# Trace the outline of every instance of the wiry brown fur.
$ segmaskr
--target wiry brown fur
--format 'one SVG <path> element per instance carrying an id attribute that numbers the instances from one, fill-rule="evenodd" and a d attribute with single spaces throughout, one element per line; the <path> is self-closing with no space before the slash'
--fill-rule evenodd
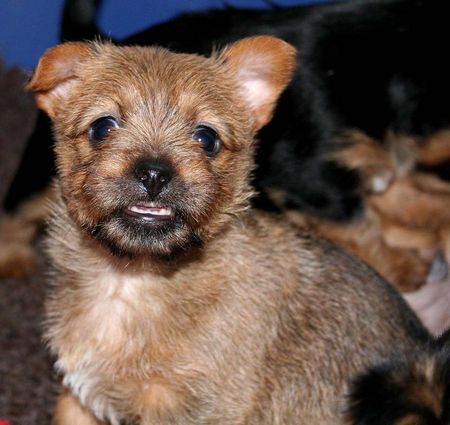
<path id="1" fill-rule="evenodd" d="M 427 340 L 428 335 L 400 297 L 373 271 L 334 246 L 269 215 L 249 209 L 249 176 L 253 166 L 254 134 L 270 117 L 272 108 L 295 65 L 295 51 L 285 43 L 270 37 L 258 37 L 238 42 L 212 58 L 175 54 L 158 48 L 121 48 L 106 44 L 61 45 L 42 58 L 29 87 L 37 93 L 38 102 L 52 117 L 57 138 L 58 194 L 50 224 L 48 250 L 53 263 L 53 286 L 47 305 L 46 337 L 69 392 L 63 392 L 56 407 L 55 425 L 87 425 L 125 421 L 142 425 L 171 424 L 297 424 L 319 425 L 339 423 L 346 390 L 353 376 L 394 351 L 404 355 Z M 144 222 L 122 222 L 121 210 L 146 198 L 131 170 L 142 157 L 163 160 L 176 170 L 167 190 L 157 195 L 157 203 L 175 208 L 175 221 L 158 227 Z M 208 156 L 191 136 L 198 122 L 214 126 L 224 145 L 215 158 Z M 102 114 L 115 115 L 121 124 L 99 146 L 92 146 L 87 135 L 91 123 Z"/>
<path id="2" fill-rule="evenodd" d="M 132 174 L 132 167 L 140 158 L 154 157 L 177 166 L 177 179 L 181 182 L 176 188 L 178 192 L 169 194 L 168 204 L 175 201 L 187 222 L 171 235 L 173 244 L 180 245 L 180 241 L 187 241 L 193 226 L 202 233 L 194 236 L 203 239 L 216 232 L 228 218 L 246 207 L 251 190 L 247 181 L 241 178 L 233 188 L 223 184 L 229 171 L 228 162 L 234 162 L 233 173 L 247 176 L 252 166 L 245 152 L 251 148 L 245 141 L 252 125 L 235 105 L 232 88 L 225 79 L 220 88 L 222 95 L 216 96 L 209 83 L 211 77 L 200 69 L 205 66 L 188 55 L 177 57 L 165 50 L 148 51 L 139 47 L 129 52 L 136 57 L 135 63 L 129 61 L 127 50 L 117 52 L 110 46 L 93 46 L 92 51 L 103 49 L 94 67 L 87 62 L 80 82 L 83 86 L 81 93 L 73 92 L 72 102 L 56 103 L 57 110 L 49 112 L 70 117 L 67 122 L 55 121 L 55 135 L 60 142 L 56 146 L 57 169 L 64 183 L 61 189 L 68 205 L 69 212 L 79 225 L 89 231 L 96 231 L 120 250 L 137 254 L 147 248 L 139 237 L 141 229 L 129 237 L 120 232 L 114 214 L 117 210 L 143 196 L 132 178 L 119 180 L 120 176 Z M 207 159 L 199 147 L 186 161 L 182 153 L 190 151 L 182 143 L 184 134 L 192 132 L 192 121 L 209 122 L 224 136 L 222 141 L 227 148 L 210 170 L 205 169 Z M 128 126 L 116 139 L 114 145 L 105 144 L 94 150 L 88 143 L 81 143 L 91 122 L 105 112 L 122 118 Z M 228 131 L 220 115 L 210 113 L 219 109 L 230 116 L 234 123 L 235 134 Z M 160 78 L 157 86 L 146 81 L 138 74 L 152 68 Z M 210 73 L 216 73 L 223 59 L 209 59 Z M 92 104 L 91 91 L 108 94 Z M 38 94 L 38 103 L 46 102 L 57 93 L 42 97 Z M 30 87 L 39 92 L 45 89 L 31 81 Z M 168 251 L 161 243 L 161 254 L 169 253 L 172 245 L 168 243 Z M 121 86 L 130 79 L 135 82 L 131 88 Z M 237 159 L 231 155 L 236 151 L 244 151 Z M 179 148 L 179 155 L 175 158 L 171 152 Z M 97 77 L 99 67 L 102 71 L 101 82 Z M 139 99 L 153 99 L 139 105 Z M 208 219 L 209 226 L 199 225 Z M 195 75 L 204 75 L 201 82 Z M 72 84 L 73 78 L 62 84 Z M 189 186 L 184 184 L 189 175 Z M 148 140 L 154 142 L 149 147 Z M 88 50 L 87 55 L 95 54 Z"/>

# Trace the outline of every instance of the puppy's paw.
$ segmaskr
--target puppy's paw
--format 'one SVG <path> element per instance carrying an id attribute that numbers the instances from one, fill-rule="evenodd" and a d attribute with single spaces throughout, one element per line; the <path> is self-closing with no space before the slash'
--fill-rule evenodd
<path id="1" fill-rule="evenodd" d="M 59 396 L 56 405 L 52 425 L 100 425 L 101 423 L 95 419 L 95 417 L 84 408 L 76 398 L 67 391 L 65 389 Z"/>

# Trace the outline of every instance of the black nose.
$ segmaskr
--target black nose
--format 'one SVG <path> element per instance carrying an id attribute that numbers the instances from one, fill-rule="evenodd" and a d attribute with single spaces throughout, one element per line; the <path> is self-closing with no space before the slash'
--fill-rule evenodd
<path id="1" fill-rule="evenodd" d="M 145 188 L 148 194 L 153 198 L 157 196 L 172 179 L 173 173 L 172 169 L 167 165 L 150 161 L 141 161 L 136 166 L 134 172 L 135 176 L 142 184 Z"/>

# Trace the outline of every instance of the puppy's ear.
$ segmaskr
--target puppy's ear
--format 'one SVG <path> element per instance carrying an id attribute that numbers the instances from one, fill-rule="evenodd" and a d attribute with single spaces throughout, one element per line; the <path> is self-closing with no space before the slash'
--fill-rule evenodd
<path id="1" fill-rule="evenodd" d="M 81 42 L 70 42 L 58 45 L 47 50 L 40 59 L 38 64 L 30 81 L 27 86 L 27 89 L 35 92 L 36 101 L 39 108 L 43 110 L 53 119 L 57 114 L 58 106 L 67 95 L 73 87 L 76 79 L 75 69 L 77 64 L 89 57 L 91 50 L 90 44 Z"/>
<path id="2" fill-rule="evenodd" d="M 226 47 L 222 54 L 235 70 L 240 95 L 252 112 L 254 120 L 254 131 L 258 130 L 270 121 L 278 97 L 290 81 L 296 66 L 296 49 L 280 39 L 270 36 L 257 36 L 243 39 Z"/>

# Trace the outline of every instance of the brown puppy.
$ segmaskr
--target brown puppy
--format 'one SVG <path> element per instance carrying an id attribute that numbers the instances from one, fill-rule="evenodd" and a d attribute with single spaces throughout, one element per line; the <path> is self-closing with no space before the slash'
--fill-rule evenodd
<path id="1" fill-rule="evenodd" d="M 172 53 L 160 48 L 117 47 L 107 44 L 66 43 L 49 50 L 41 59 L 29 86 L 54 123 L 58 172 L 57 199 L 50 225 L 48 248 L 54 267 L 53 286 L 47 305 L 47 338 L 65 387 L 56 406 L 55 425 L 71 425 L 135 423 L 142 424 L 332 424 L 341 421 L 342 403 L 351 378 L 395 351 L 401 356 L 426 343 L 428 335 L 400 297 L 370 269 L 337 248 L 262 212 L 251 211 L 249 178 L 253 165 L 254 135 L 270 118 L 278 96 L 287 84 L 295 66 L 295 49 L 281 40 L 264 36 L 241 40 L 210 58 Z"/>

